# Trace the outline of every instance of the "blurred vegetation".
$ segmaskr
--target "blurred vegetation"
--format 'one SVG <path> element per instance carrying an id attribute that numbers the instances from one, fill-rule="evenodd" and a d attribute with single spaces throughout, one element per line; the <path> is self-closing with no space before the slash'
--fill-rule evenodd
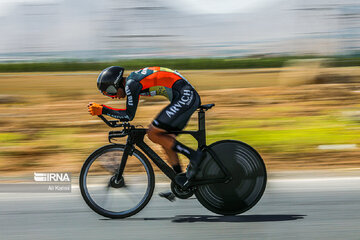
<path id="1" fill-rule="evenodd" d="M 322 61 L 318 64 L 300 59 L 295 65 L 283 68 L 243 70 L 186 70 L 180 71 L 195 87 L 200 93 L 203 104 L 216 103 L 215 107 L 206 113 L 208 144 L 223 139 L 234 139 L 246 142 L 259 151 L 270 169 L 328 168 L 351 167 L 360 167 L 360 150 L 320 150 L 318 145 L 341 144 L 353 144 L 360 146 L 360 67 L 326 68 L 322 67 Z M 96 87 L 97 71 L 72 75 L 60 73 L 0 74 L 0 174 L 9 174 L 15 172 L 46 170 L 51 171 L 70 171 L 78 173 L 84 160 L 95 149 L 107 143 L 107 133 L 110 129 L 96 117 L 91 117 L 87 111 L 87 103 L 91 101 L 121 108 L 126 104 L 123 100 L 112 100 L 100 94 Z M 156 115 L 169 102 L 162 98 L 150 98 L 142 97 L 133 124 L 147 126 Z M 197 143 L 189 136 L 180 136 L 179 140 L 195 148 Z M 197 117 L 195 113 L 186 129 L 197 129 Z M 164 156 L 159 146 L 150 144 L 160 155 Z M 189 161 L 182 157 L 182 163 L 184 168 Z M 309 65 L 316 65 L 310 72 Z M 124 143 L 126 139 L 120 139 L 119 143 Z"/>
<path id="2" fill-rule="evenodd" d="M 234 69 L 257 68 L 274 68 L 283 67 L 285 63 L 290 60 L 316 58 L 320 58 L 313 56 L 291 56 L 287 57 L 263 57 L 241 58 L 198 58 L 176 59 L 139 59 L 121 60 L 109 62 L 85 62 L 70 60 L 65 60 L 61 62 L 48 62 L 44 63 L 40 62 L 28 63 L 4 63 L 0 64 L 0 72 L 43 72 L 66 71 L 98 71 L 110 66 L 122 66 L 129 70 L 134 70 L 148 66 L 165 66 L 169 68 L 181 70 L 186 69 Z M 323 58 L 327 58 L 329 66 L 334 67 L 360 66 L 360 57 L 333 57 L 320 57 Z"/>
<path id="3" fill-rule="evenodd" d="M 265 119 L 259 119 L 245 120 L 241 119 L 223 120 L 218 120 L 217 126 L 210 128 L 209 137 L 209 141 L 217 141 L 223 139 L 232 139 L 230 138 L 240 139 L 254 146 L 261 146 L 262 151 L 273 154 L 279 152 L 283 154 L 292 153 L 309 153 L 316 151 L 316 147 L 320 145 L 335 144 L 360 144 L 360 128 L 356 129 L 348 128 L 355 123 L 342 119 L 338 119 L 328 114 L 317 116 L 279 117 L 274 116 L 273 118 Z M 274 110 L 276 111 L 276 106 Z"/>

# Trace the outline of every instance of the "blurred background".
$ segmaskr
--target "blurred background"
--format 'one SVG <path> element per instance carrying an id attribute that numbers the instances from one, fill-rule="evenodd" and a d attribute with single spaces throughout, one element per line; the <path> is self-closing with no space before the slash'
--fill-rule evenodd
<path id="1" fill-rule="evenodd" d="M 207 113 L 208 144 L 223 139 L 234 139 L 244 141 L 258 150 L 263 157 L 269 170 L 329 169 L 360 168 L 360 162 L 360 3 L 356 0 L 333 1 L 329 0 L 260 0 L 246 1 L 226 0 L 220 1 L 110 0 L 96 1 L 74 0 L 0 0 L 0 172 L 1 176 L 31 175 L 35 171 L 65 171 L 78 174 L 83 162 L 92 151 L 107 143 L 107 127 L 95 117 L 91 117 L 87 111 L 87 103 L 92 101 L 122 108 L 126 102 L 108 99 L 99 93 L 96 87 L 96 79 L 101 70 L 110 65 L 124 66 L 128 72 L 149 66 L 162 66 L 179 70 L 199 91 L 203 104 L 216 103 L 215 107 Z M 167 103 L 166 99 L 161 98 L 142 98 L 134 123 L 146 126 Z M 195 114 L 189 124 L 188 129 L 196 129 L 197 120 Z M 182 136 L 180 140 L 195 147 L 195 141 Z M 187 166 L 187 159 L 182 159 L 182 165 Z"/>

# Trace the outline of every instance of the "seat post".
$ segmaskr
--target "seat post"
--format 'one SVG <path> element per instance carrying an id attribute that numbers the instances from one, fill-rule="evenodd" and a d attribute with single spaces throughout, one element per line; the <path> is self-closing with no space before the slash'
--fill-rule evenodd
<path id="1" fill-rule="evenodd" d="M 205 111 L 202 109 L 200 109 L 198 113 L 198 129 L 199 135 L 198 144 L 198 148 L 200 148 L 206 145 L 206 139 L 205 122 Z"/>

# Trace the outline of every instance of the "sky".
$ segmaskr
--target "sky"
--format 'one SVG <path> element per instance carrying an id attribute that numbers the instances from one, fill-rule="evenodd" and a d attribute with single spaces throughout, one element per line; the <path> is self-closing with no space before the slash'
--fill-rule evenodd
<path id="1" fill-rule="evenodd" d="M 228 0 L 224 0 L 220 1 L 216 0 L 199 0 L 195 1 L 191 0 L 179 0 L 175 1 L 162 1 L 185 12 L 196 14 L 221 14 L 226 13 L 247 12 L 267 5 L 272 4 L 280 0 L 256 0 L 248 1 Z M 61 0 L 0 0 L 0 16 L 4 16 L 8 15 L 11 11 L 15 7 L 20 4 L 41 4 L 61 2 Z"/>
<path id="2" fill-rule="evenodd" d="M 176 1 L 166 1 L 171 5 L 185 12 L 193 14 L 221 14 L 240 13 L 244 13 L 254 11 L 257 9 L 266 7 L 266 6 L 275 4 L 281 0 L 253 0 L 249 1 L 229 0 L 220 0 L 222 1 L 214 0 L 199 0 L 195 1 L 191 0 L 178 0 Z"/>
<path id="3" fill-rule="evenodd" d="M 360 4 L 358 0 L 344 0 L 340 2 L 336 0 L 224 0 L 179 0 L 175 1 L 161 0 L 104 0 L 100 1 L 90 0 L 0 0 L 0 30 L 3 34 L 0 39 L 0 55 L 27 52 L 54 55 L 54 52 L 69 51 L 74 57 L 97 58 L 105 52 L 115 58 L 143 56 L 181 56 L 240 56 L 252 54 L 272 54 L 276 53 L 295 54 L 313 53 L 324 54 L 340 53 L 348 49 L 359 49 L 360 30 Z M 76 55 L 73 51 L 84 51 Z"/>
<path id="4" fill-rule="evenodd" d="M 50 3 L 58 1 L 59 0 L 0 0 L 0 16 L 6 16 L 12 13 L 12 11 L 16 6 L 20 4 L 24 4 L 28 3 L 33 4 Z"/>

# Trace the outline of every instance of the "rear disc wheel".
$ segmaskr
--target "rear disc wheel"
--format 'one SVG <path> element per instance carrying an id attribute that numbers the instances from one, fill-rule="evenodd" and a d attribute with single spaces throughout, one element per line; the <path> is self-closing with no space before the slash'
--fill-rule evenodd
<path id="1" fill-rule="evenodd" d="M 195 194 L 200 203 L 209 210 L 215 213 L 223 215 L 234 215 L 242 213 L 253 207 L 261 198 L 265 190 L 267 178 L 265 165 L 260 155 L 250 146 L 242 142 L 231 140 L 223 140 L 215 143 L 209 146 L 229 172 L 232 178 L 228 183 L 223 183 L 207 184 L 198 186 Z M 206 156 L 200 165 L 201 171 L 196 178 L 198 180 L 216 178 L 223 178 L 225 175 L 207 150 Z"/>

